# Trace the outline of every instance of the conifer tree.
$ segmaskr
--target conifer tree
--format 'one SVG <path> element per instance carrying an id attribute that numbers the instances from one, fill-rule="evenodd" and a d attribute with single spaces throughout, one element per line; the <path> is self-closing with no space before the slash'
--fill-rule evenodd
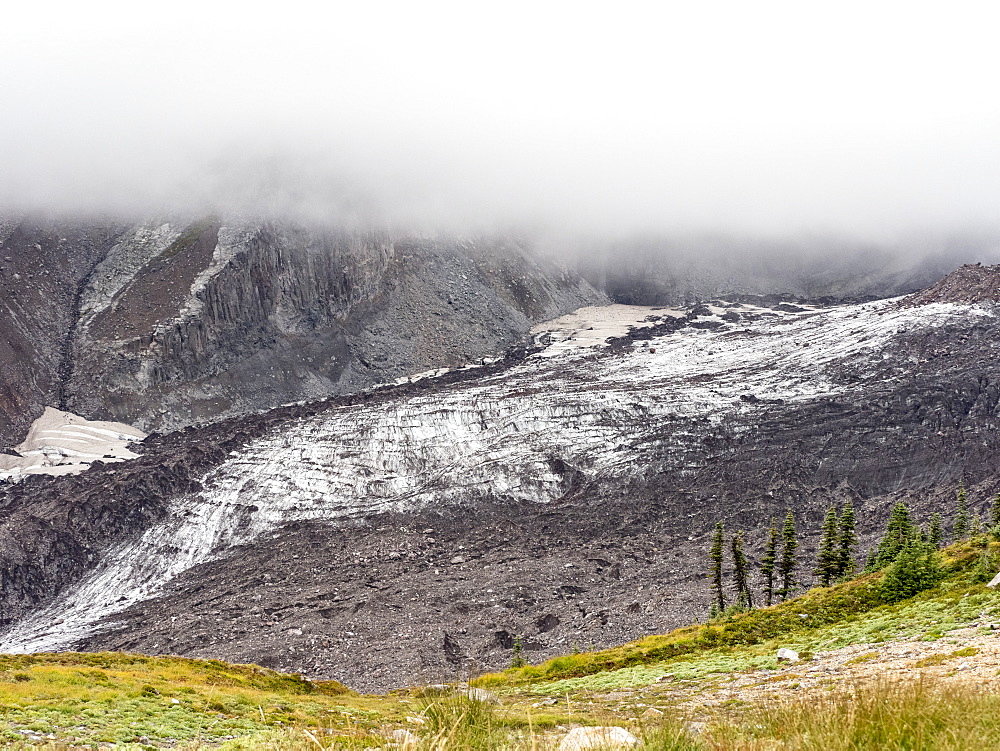
<path id="1" fill-rule="evenodd" d="M 786 516 L 782 531 L 782 550 L 777 566 L 777 570 L 781 583 L 781 588 L 778 593 L 783 601 L 787 599 L 791 592 L 795 583 L 793 572 L 796 567 L 795 552 L 798 546 L 793 513 L 789 510 Z"/>
<path id="2" fill-rule="evenodd" d="M 511 668 L 518 668 L 526 666 L 527 662 L 523 655 L 523 641 L 521 636 L 515 636 L 513 644 L 512 655 L 510 665 Z"/>
<path id="3" fill-rule="evenodd" d="M 877 548 L 870 553 L 865 568 L 866 572 L 881 570 L 892 563 L 896 558 L 902 548 L 913 532 L 913 525 L 910 519 L 908 510 L 905 504 L 900 501 L 893 509 L 888 520 L 885 533 Z"/>
<path id="4" fill-rule="evenodd" d="M 969 527 L 969 535 L 974 538 L 982 534 L 983 528 L 980 512 L 977 510 L 972 513 L 972 515 Z"/>
<path id="5" fill-rule="evenodd" d="M 999 492 L 993 501 L 990 512 L 990 529 L 991 531 L 1000 525 L 1000 494 Z"/>
<path id="6" fill-rule="evenodd" d="M 731 547 L 734 569 L 734 574 L 737 596 L 737 605 L 749 609 L 753 609 L 753 600 L 749 585 L 748 568 L 747 560 L 743 548 L 743 531 L 738 531 L 732 539 Z"/>
<path id="7" fill-rule="evenodd" d="M 881 584 L 882 598 L 887 602 L 894 602 L 911 597 L 918 593 L 935 585 L 942 577 L 937 551 L 928 543 L 920 540 L 915 530 L 911 530 L 893 563 L 887 570 Z"/>
<path id="8" fill-rule="evenodd" d="M 775 593 L 774 584 L 775 565 L 777 560 L 777 549 L 779 537 L 779 532 L 777 527 L 776 520 L 772 518 L 770 527 L 768 531 L 768 538 L 764 553 L 761 560 L 761 571 L 764 581 L 764 592 L 766 603 L 766 607 L 772 605 L 774 593 Z"/>
<path id="9" fill-rule="evenodd" d="M 849 498 L 844 505 L 840 518 L 839 528 L 837 568 L 835 578 L 840 579 L 852 576 L 856 570 L 853 556 L 857 539 L 855 530 L 856 526 L 854 508 Z"/>
<path id="10" fill-rule="evenodd" d="M 962 540 L 968 535 L 969 527 L 969 518 L 966 493 L 964 486 L 964 482 L 960 482 L 957 497 L 957 504 L 956 513 L 953 524 L 953 536 L 955 541 Z"/>
<path id="11" fill-rule="evenodd" d="M 814 573 L 819 578 L 821 586 L 827 587 L 836 578 L 839 565 L 838 529 L 840 520 L 835 505 L 831 504 L 826 514 L 822 527 L 821 539 L 817 557 L 817 566 Z"/>
<path id="12" fill-rule="evenodd" d="M 722 575 L 724 547 L 724 529 L 722 521 L 718 521 L 715 528 L 709 553 L 710 565 L 709 575 L 711 579 L 710 589 L 713 594 L 713 603 L 719 613 L 725 610 L 725 602 Z"/>
<path id="13" fill-rule="evenodd" d="M 936 512 L 931 515 L 928 536 L 928 543 L 936 549 L 940 548 L 943 541 L 943 533 L 942 518 L 940 514 Z"/>

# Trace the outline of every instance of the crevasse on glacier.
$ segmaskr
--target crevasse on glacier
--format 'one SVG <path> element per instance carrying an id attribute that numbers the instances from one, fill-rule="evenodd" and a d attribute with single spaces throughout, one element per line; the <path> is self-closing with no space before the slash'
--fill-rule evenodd
<path id="1" fill-rule="evenodd" d="M 830 366 L 856 358 L 878 357 L 894 336 L 915 327 L 941 325 L 966 317 L 993 315 L 990 309 L 939 303 L 916 309 L 880 302 L 730 324 L 711 330 L 690 327 L 640 344 L 624 354 L 587 346 L 572 347 L 573 334 L 557 333 L 561 345 L 504 373 L 375 406 L 340 407 L 285 425 L 236 452 L 204 478 L 202 492 L 175 498 L 168 517 L 137 539 L 111 550 L 93 571 L 43 609 L 17 623 L 0 641 L 3 652 L 27 652 L 65 648 L 101 627 L 101 621 L 135 603 L 153 596 L 173 577 L 192 566 L 226 555 L 234 546 L 254 541 L 296 520 L 330 520 L 476 501 L 503 503 L 507 498 L 545 503 L 566 492 L 565 467 L 590 477 L 641 471 L 637 446 L 692 440 L 693 420 L 721 421 L 759 408 L 741 396 L 792 401 L 834 394 L 844 387 L 829 377 Z M 666 421 L 677 427 L 666 439 L 658 428 Z"/>

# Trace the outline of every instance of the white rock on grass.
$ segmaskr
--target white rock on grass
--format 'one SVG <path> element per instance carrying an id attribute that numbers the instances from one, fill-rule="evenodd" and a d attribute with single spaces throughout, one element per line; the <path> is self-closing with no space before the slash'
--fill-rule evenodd
<path id="1" fill-rule="evenodd" d="M 780 648 L 777 653 L 777 658 L 780 663 L 782 661 L 795 662 L 799 661 L 799 655 L 796 651 L 786 648 Z"/>
<path id="2" fill-rule="evenodd" d="M 557 751 L 585 751 L 591 749 L 610 749 L 633 748 L 639 744 L 638 738 L 623 728 L 611 726 L 613 727 L 582 727 L 571 730 L 563 739 L 559 746 Z"/>

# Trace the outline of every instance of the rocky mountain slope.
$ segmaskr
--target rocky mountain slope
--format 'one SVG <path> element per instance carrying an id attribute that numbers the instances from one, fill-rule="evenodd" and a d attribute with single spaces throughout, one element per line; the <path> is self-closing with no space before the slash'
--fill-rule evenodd
<path id="1" fill-rule="evenodd" d="M 45 406 L 59 407 L 91 419 L 117 421 L 159 431 L 275 407 L 288 402 L 347 393 L 422 371 L 492 358 L 523 339 L 533 323 L 606 299 L 575 275 L 537 256 L 513 238 L 423 239 L 302 227 L 290 223 L 208 218 L 196 222 L 161 219 L 141 224 L 48 221 L 27 217 L 0 224 L 0 447 L 16 445 Z"/>
<path id="2" fill-rule="evenodd" d="M 5 491 L 0 564 L 5 650 L 120 649 L 219 657 L 333 677 L 362 689 L 383 688 L 505 664 L 517 634 L 533 659 L 591 645 L 600 647 L 688 622 L 705 614 L 703 555 L 713 523 L 749 530 L 752 549 L 770 518 L 793 508 L 804 533 L 804 561 L 828 502 L 852 498 L 866 539 L 900 497 L 922 514 L 950 505 L 960 478 L 979 504 L 994 492 L 1000 386 L 995 375 L 1000 310 L 992 300 L 969 303 L 941 299 L 911 307 L 894 300 L 830 308 L 712 304 L 681 311 L 634 309 L 634 328 L 597 345 L 601 309 L 537 332 L 538 349 L 477 369 L 146 439 L 141 458 L 71 478 L 33 478 Z"/>
<path id="3" fill-rule="evenodd" d="M 71 364 L 69 333 L 77 320 L 79 290 L 97 263 L 114 243 L 121 229 L 97 224 L 66 224 L 50 221 L 17 221 L 0 219 L 0 449 L 17 444 L 25 437 L 28 428 L 46 405 L 57 407 L 66 401 L 65 383 Z"/>

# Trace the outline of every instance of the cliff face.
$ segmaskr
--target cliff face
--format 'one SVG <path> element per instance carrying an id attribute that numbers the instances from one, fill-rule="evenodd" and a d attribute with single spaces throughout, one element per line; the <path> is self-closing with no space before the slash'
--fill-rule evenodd
<path id="1" fill-rule="evenodd" d="M 70 366 L 69 336 L 75 324 L 80 291 L 91 270 L 113 244 L 120 229 L 94 224 L 86 226 L 27 218 L 0 221 L 0 448 L 17 444 L 25 435 L 28 427 L 42 412 L 45 405 L 58 406 L 64 402 L 63 386 L 65 373 Z"/>
<path id="2" fill-rule="evenodd" d="M 162 431 L 338 393 L 346 393 L 425 370 L 458 365 L 494 356 L 524 337 L 533 323 L 605 298 L 578 277 L 535 257 L 522 245 L 510 240 L 417 240 L 309 229 L 289 224 L 208 219 L 192 223 L 161 221 L 112 229 L 81 225 L 69 229 L 26 222 L 9 223 L 0 239 L 0 278 L 4 284 L 0 307 L 4 370 L 0 374 L 0 444 L 15 445 L 45 405 L 56 405 L 92 419 L 108 419 Z"/>

